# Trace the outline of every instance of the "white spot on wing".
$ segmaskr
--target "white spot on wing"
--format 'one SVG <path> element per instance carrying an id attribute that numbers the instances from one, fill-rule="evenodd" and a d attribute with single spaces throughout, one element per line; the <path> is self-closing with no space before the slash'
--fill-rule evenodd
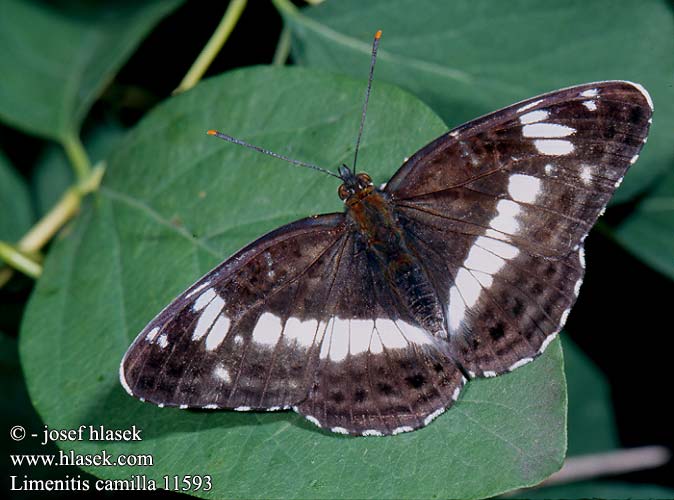
<path id="1" fill-rule="evenodd" d="M 532 176 L 521 174 L 514 174 L 509 177 L 508 192 L 509 194 L 514 200 L 526 203 L 530 203 L 535 201 L 541 191 L 541 180 Z"/>
<path id="2" fill-rule="evenodd" d="M 467 269 L 461 267 L 457 273 L 455 283 L 455 285 L 459 291 L 467 308 L 472 308 L 477 302 L 481 291 L 481 287 L 479 283 L 470 273 Z"/>
<path id="3" fill-rule="evenodd" d="M 261 315 L 256 324 L 252 334 L 252 339 L 256 344 L 272 347 L 276 345 L 281 335 L 282 329 L 281 319 L 272 313 L 266 312 Z"/>
<path id="4" fill-rule="evenodd" d="M 579 94 L 581 97 L 593 97 L 597 96 L 598 92 L 598 90 L 597 88 L 593 88 L 584 91 Z"/>
<path id="5" fill-rule="evenodd" d="M 119 368 L 119 379 L 121 384 L 125 390 L 129 395 L 133 396 L 131 389 L 126 380 L 124 372 L 124 360 L 121 361 Z"/>
<path id="6" fill-rule="evenodd" d="M 157 345 L 162 349 L 166 348 L 168 346 L 167 333 L 162 333 L 157 340 Z"/>
<path id="7" fill-rule="evenodd" d="M 392 431 L 392 435 L 395 435 L 407 432 L 410 432 L 414 430 L 412 427 L 408 426 L 403 426 L 396 428 Z"/>
<path id="8" fill-rule="evenodd" d="M 496 207 L 498 214 L 490 222 L 491 227 L 496 230 L 508 234 L 512 234 L 518 231 L 519 227 L 519 224 L 516 218 L 520 211 L 521 210 L 520 205 L 510 200 L 499 200 Z"/>
<path id="9" fill-rule="evenodd" d="M 229 372 L 222 364 L 217 364 L 213 371 L 214 378 L 215 377 L 223 381 L 228 384 L 231 382 L 231 378 Z"/>
<path id="10" fill-rule="evenodd" d="M 556 338 L 557 334 L 557 332 L 555 332 L 547 337 L 543 342 L 538 352 L 543 353 L 547 348 L 552 341 Z"/>
<path id="11" fill-rule="evenodd" d="M 348 434 L 348 430 L 342 427 L 335 427 L 331 428 L 331 430 L 332 432 L 340 434 L 344 434 L 346 435 Z"/>
<path id="12" fill-rule="evenodd" d="M 193 306 L 193 311 L 200 311 L 205 307 L 215 298 L 217 294 L 213 288 L 210 288 L 204 292 L 198 297 Z"/>
<path id="13" fill-rule="evenodd" d="M 551 138 L 566 137 L 575 133 L 576 129 L 563 125 L 551 123 L 535 123 L 533 124 L 528 124 L 523 126 L 522 130 L 522 134 L 524 137 L 545 138 Z"/>
<path id="14" fill-rule="evenodd" d="M 419 345 L 430 344 L 434 344 L 432 337 L 422 329 L 410 324 L 401 319 L 395 321 L 395 323 L 409 344 L 412 343 Z"/>
<path id="15" fill-rule="evenodd" d="M 210 284 L 210 281 L 208 280 L 203 283 L 190 292 L 186 297 L 187 298 L 191 297 L 205 288 Z"/>
<path id="16" fill-rule="evenodd" d="M 235 408 L 234 407 L 234 411 L 250 411 L 251 409 L 251 407 L 249 406 L 240 406 Z"/>
<path id="17" fill-rule="evenodd" d="M 490 377 L 488 378 L 494 377 L 497 375 L 495 371 L 484 371 L 483 374 L 484 377 Z"/>
<path id="18" fill-rule="evenodd" d="M 284 331 L 284 338 L 288 342 L 296 341 L 299 346 L 304 347 L 309 347 L 313 344 L 317 331 L 318 325 L 318 321 L 314 319 L 310 319 L 305 321 L 301 321 L 295 317 L 290 317 L 286 323 Z"/>
<path id="19" fill-rule="evenodd" d="M 570 309 L 566 309 L 562 314 L 560 321 L 560 328 L 564 326 L 565 325 L 569 315 L 570 311 Z"/>
<path id="20" fill-rule="evenodd" d="M 215 404 L 209 404 L 202 406 L 202 409 L 216 409 L 219 407 Z"/>
<path id="21" fill-rule="evenodd" d="M 639 154 L 635 154 L 630 160 L 630 164 L 632 165 L 636 163 L 639 157 Z"/>
<path id="22" fill-rule="evenodd" d="M 304 417 L 315 425 L 319 427 L 321 427 L 321 426 L 317 418 L 316 418 L 313 416 L 307 415 Z"/>
<path id="23" fill-rule="evenodd" d="M 475 244 L 470 249 L 468 256 L 463 264 L 464 268 L 477 270 L 489 274 L 495 274 L 505 265 L 505 261 L 501 258 Z M 463 295 L 463 288 L 459 285 L 459 288 Z M 459 277 L 457 273 L 457 282 L 459 281 Z M 462 272 L 460 268 L 459 273 Z"/>
<path id="24" fill-rule="evenodd" d="M 388 349 L 402 349 L 407 347 L 408 343 L 392 320 L 386 319 L 377 319 L 375 322 L 375 327 L 379 335 L 379 337 L 383 346 Z"/>
<path id="25" fill-rule="evenodd" d="M 454 332 L 458 331 L 465 316 L 466 307 L 456 286 L 452 286 L 450 290 L 449 305 L 449 318 L 448 320 L 450 329 Z"/>
<path id="26" fill-rule="evenodd" d="M 505 259 L 511 259 L 516 257 L 519 253 L 518 248 L 510 244 L 485 237 L 478 237 L 475 242 L 475 244 Z"/>
<path id="27" fill-rule="evenodd" d="M 537 110 L 521 115 L 520 118 L 520 124 L 527 124 L 539 122 L 544 120 L 548 118 L 549 114 L 546 110 Z"/>
<path id="28" fill-rule="evenodd" d="M 370 347 L 371 340 L 374 328 L 374 321 L 370 320 L 354 319 L 350 321 L 350 329 L 351 333 L 350 337 L 349 348 L 351 355 L 355 355 L 367 352 Z"/>
<path id="29" fill-rule="evenodd" d="M 319 355 L 320 359 L 325 359 L 328 357 L 330 349 L 330 344 L 332 340 L 332 334 L 334 318 L 330 318 L 325 328 L 321 345 L 321 349 Z M 320 322 L 319 329 L 323 328 L 324 322 Z"/>
<path id="30" fill-rule="evenodd" d="M 451 395 L 452 400 L 457 401 L 461 390 L 461 386 L 457 386 L 453 392 L 452 397 Z"/>
<path id="31" fill-rule="evenodd" d="M 533 361 L 533 358 L 530 357 L 526 357 L 512 364 L 508 369 L 508 371 L 512 371 Z"/>
<path id="32" fill-rule="evenodd" d="M 575 283 L 574 288 L 574 293 L 577 297 L 579 294 L 580 288 L 582 284 L 582 278 Z"/>
<path id="33" fill-rule="evenodd" d="M 188 405 L 186 404 L 183 404 L 179 405 L 179 408 L 182 409 L 187 409 L 188 407 Z"/>
<path id="34" fill-rule="evenodd" d="M 522 112 L 526 110 L 534 107 L 541 103 L 543 100 L 544 99 L 540 99 L 535 101 L 534 101 L 519 108 L 517 110 L 518 113 Z"/>
<path id="35" fill-rule="evenodd" d="M 571 142 L 566 140 L 546 139 L 540 139 L 533 142 L 539 152 L 546 155 L 557 156 L 566 155 L 574 151 L 575 148 Z"/>
<path id="36" fill-rule="evenodd" d="M 365 436 L 383 436 L 382 432 L 379 431 L 374 429 L 370 429 L 372 430 L 366 430 L 362 432 L 362 435 Z"/>
<path id="37" fill-rule="evenodd" d="M 349 321 L 346 319 L 335 318 L 333 325 L 329 356 L 330 360 L 334 362 L 341 362 L 347 357 L 349 350 L 349 338 L 350 334 L 349 329 Z"/>
<path id="38" fill-rule="evenodd" d="M 159 331 L 159 327 L 155 327 L 145 336 L 146 341 L 151 342 L 155 339 L 156 336 Z"/>
<path id="39" fill-rule="evenodd" d="M 203 311 L 198 320 L 192 336 L 192 340 L 199 340 L 207 333 L 222 310 L 225 303 L 223 299 L 213 293 L 214 296 Z M 199 300 L 208 292 L 204 292 L 198 300 Z M 213 291 L 212 287 L 209 291 Z"/>
<path id="40" fill-rule="evenodd" d="M 444 412 L 445 410 L 446 409 L 441 407 L 430 414 L 424 419 L 424 425 L 427 425 Z"/>
<path id="41" fill-rule="evenodd" d="M 220 314 L 211 329 L 206 339 L 205 346 L 206 350 L 214 350 L 218 348 L 224 339 L 229 330 L 230 324 L 229 318 L 223 314 Z"/>
<path id="42" fill-rule="evenodd" d="M 580 178 L 585 185 L 590 185 L 592 180 L 592 171 L 593 167 L 590 165 L 582 164 L 580 170 Z"/>
<path id="43" fill-rule="evenodd" d="M 584 247 L 580 247 L 579 252 L 579 260 L 582 268 L 584 269 L 586 265 Z"/>
<path id="44" fill-rule="evenodd" d="M 589 101 L 584 101 L 582 104 L 590 111 L 595 111 L 597 108 L 595 101 L 591 100 L 587 100 Z"/>
<path id="45" fill-rule="evenodd" d="M 369 347 L 370 354 L 379 354 L 383 352 L 383 346 L 378 332 L 375 331 L 372 335 Z"/>

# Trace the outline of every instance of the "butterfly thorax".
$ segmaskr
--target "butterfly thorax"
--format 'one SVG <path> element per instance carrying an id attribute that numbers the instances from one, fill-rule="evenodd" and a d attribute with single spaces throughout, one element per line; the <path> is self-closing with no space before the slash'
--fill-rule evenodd
<path id="1" fill-rule="evenodd" d="M 355 233 L 360 248 L 367 253 L 370 261 L 381 270 L 393 293 L 393 298 L 401 308 L 427 330 L 442 338 L 446 338 L 445 320 L 442 306 L 427 273 L 407 244 L 405 233 L 394 213 L 394 207 L 388 194 L 370 184 L 354 191 L 345 201 L 347 220 L 354 225 Z"/>

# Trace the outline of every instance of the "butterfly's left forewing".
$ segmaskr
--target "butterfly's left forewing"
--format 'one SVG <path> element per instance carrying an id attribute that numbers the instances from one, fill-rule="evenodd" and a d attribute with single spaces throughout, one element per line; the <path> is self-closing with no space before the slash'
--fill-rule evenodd
<path id="1" fill-rule="evenodd" d="M 651 99 L 642 87 L 628 82 L 614 81 L 582 85 L 539 96 L 485 116 L 446 133 L 415 154 L 396 173 L 386 187 L 412 249 L 427 268 L 442 301 L 447 305 L 446 312 L 452 350 L 467 370 L 481 376 L 493 376 L 513 369 L 537 357 L 563 325 L 577 296 L 584 271 L 583 240 L 603 210 L 628 169 L 636 161 L 647 136 L 652 112 Z"/>
<path id="2" fill-rule="evenodd" d="M 120 379 L 129 393 L 141 399 L 161 405 L 201 408 L 277 409 L 287 407 L 303 399 L 314 377 L 322 336 L 319 311 L 329 302 L 330 286 L 325 277 L 332 275 L 345 230 L 343 214 L 331 214 L 301 220 L 273 231 L 242 250 L 209 273 L 176 299 L 145 327 L 128 350 L 121 364 Z"/>

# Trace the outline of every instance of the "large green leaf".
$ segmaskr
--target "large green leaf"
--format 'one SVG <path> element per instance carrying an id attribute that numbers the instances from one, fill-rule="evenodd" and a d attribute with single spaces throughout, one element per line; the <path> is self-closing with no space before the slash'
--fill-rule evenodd
<path id="1" fill-rule="evenodd" d="M 659 182 L 658 186 L 641 201 L 634 212 L 617 227 L 613 234 L 622 245 L 639 258 L 657 270 L 674 279 L 674 168 Z"/>
<path id="2" fill-rule="evenodd" d="M 19 362 L 17 341 L 0 331 L 0 385 L 2 389 L 2 400 L 0 400 L 0 427 L 6 433 L 3 437 L 1 452 L 7 456 L 11 454 L 54 454 L 58 453 L 56 446 L 50 443 L 46 446 L 41 446 L 41 438 L 44 425 L 31 405 Z M 10 476 L 15 476 L 20 480 L 26 475 L 32 480 L 62 480 L 67 474 L 71 477 L 87 476 L 74 466 L 48 467 L 50 466 L 24 464 L 20 465 L 13 465 L 7 457 L 0 466 L 0 472 L 8 485 Z M 18 441 L 10 440 L 8 434 L 10 429 L 17 425 L 22 426 L 29 435 L 25 439 Z M 4 498 L 38 498 L 25 491 L 9 492 L 6 485 Z M 37 433 L 40 438 L 35 440 L 29 436 L 33 433 Z"/>
<path id="3" fill-rule="evenodd" d="M 0 240 L 11 242 L 19 240 L 30 227 L 34 217 L 29 195 L 24 179 L 16 171 L 4 155 L 0 150 Z"/>
<path id="4" fill-rule="evenodd" d="M 362 78 L 366 78 L 372 34 L 380 27 L 384 31 L 377 64 L 373 100 L 377 99 L 377 82 L 384 80 L 393 82 L 415 93 L 453 126 L 522 99 L 570 85 L 600 80 L 625 79 L 642 83 L 651 92 L 655 105 L 655 116 L 649 142 L 639 161 L 616 194 L 616 201 L 624 201 L 650 184 L 674 160 L 674 150 L 671 146 L 671 132 L 674 128 L 674 87 L 670 84 L 674 70 L 674 21 L 671 7 L 663 0 L 615 3 L 610 0 L 550 2 L 531 0 L 496 2 L 492 0 L 459 0 L 448 2 L 429 0 L 346 0 L 325 3 L 299 11 L 286 0 L 274 0 L 294 33 L 292 54 L 299 64 L 342 72 Z"/>
<path id="5" fill-rule="evenodd" d="M 62 141 L 77 131 L 85 115 L 106 84 L 138 45 L 148 31 L 164 16 L 178 5 L 182 0 L 122 1 L 109 0 L 94 2 L 63 1 L 50 3 L 31 0 L 0 0 L 0 73 L 2 80 L 0 87 L 0 119 L 28 132 Z"/>
<path id="6" fill-rule="evenodd" d="M 425 429 L 388 438 L 351 438 L 325 433 L 294 413 L 248 414 L 229 412 L 208 413 L 163 409 L 131 399 L 118 384 L 117 369 L 121 356 L 139 330 L 171 299 L 213 265 L 264 231 L 302 216 L 341 209 L 334 180 L 204 135 L 213 126 L 276 151 L 332 168 L 351 160 L 363 89 L 361 82 L 305 70 L 285 68 L 253 68 L 214 78 L 160 106 L 126 136 L 111 159 L 100 192 L 88 200 L 71 230 L 55 243 L 27 309 L 21 335 L 21 356 L 33 401 L 45 421 L 53 427 L 73 427 L 84 422 L 122 428 L 135 424 L 143 430 L 144 441 L 136 444 L 105 444 L 110 453 L 153 453 L 154 468 L 86 468 L 90 473 L 109 478 L 127 478 L 136 472 L 157 479 L 166 474 L 212 474 L 214 489 L 206 497 L 283 498 L 378 498 L 485 497 L 523 485 L 535 484 L 560 467 L 566 447 L 566 396 L 562 352 L 557 340 L 540 359 L 506 376 L 469 383 L 456 406 Z M 381 183 L 391 175 L 406 156 L 446 129 L 441 120 L 415 98 L 397 89 L 381 84 L 371 108 L 359 165 Z M 67 444 L 81 453 L 94 453 L 101 445 L 84 441 Z"/>

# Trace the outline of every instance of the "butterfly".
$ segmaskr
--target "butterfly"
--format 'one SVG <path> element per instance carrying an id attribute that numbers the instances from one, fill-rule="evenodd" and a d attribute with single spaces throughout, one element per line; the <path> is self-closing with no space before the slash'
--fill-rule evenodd
<path id="1" fill-rule="evenodd" d="M 388 436 L 424 427 L 453 404 L 468 379 L 501 375 L 528 363 L 541 354 L 562 328 L 578 295 L 585 268 L 583 241 L 645 144 L 652 116 L 652 101 L 643 86 L 625 81 L 604 81 L 567 88 L 528 99 L 462 125 L 442 135 L 412 155 L 383 187 L 377 187 L 368 174 L 340 166 L 338 195 L 344 202 L 344 212 L 316 215 L 285 225 L 259 238 L 209 272 L 167 306 L 140 332 L 120 363 L 120 381 L 130 395 L 163 407 L 270 411 L 292 409 L 320 427 L 339 434 Z"/>

